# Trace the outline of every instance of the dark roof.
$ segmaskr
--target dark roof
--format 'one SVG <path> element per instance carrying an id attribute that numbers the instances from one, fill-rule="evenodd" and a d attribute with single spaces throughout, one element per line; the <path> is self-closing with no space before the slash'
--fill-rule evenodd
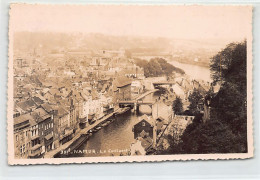
<path id="1" fill-rule="evenodd" d="M 20 116 L 14 118 L 14 127 L 15 131 L 17 129 L 21 129 L 31 126 L 36 125 L 36 123 L 33 117 L 28 113 L 26 114 L 24 114 Z"/>
<path id="2" fill-rule="evenodd" d="M 38 97 L 37 96 L 33 96 L 35 97 L 32 97 L 32 100 L 38 105 L 40 105 L 44 103 L 44 101 Z"/>
<path id="3" fill-rule="evenodd" d="M 37 104 L 31 99 L 17 103 L 18 108 L 19 107 L 24 111 L 29 111 L 33 108 L 36 108 L 37 106 Z"/>
<path id="4" fill-rule="evenodd" d="M 152 126 L 156 125 L 155 124 L 155 119 L 154 121 L 153 117 L 149 116 L 145 114 L 143 116 L 139 117 L 136 121 L 134 125 L 135 125 L 144 120 L 150 124 Z"/>
<path id="5" fill-rule="evenodd" d="M 50 107 L 52 106 L 46 103 L 44 104 L 41 105 L 41 106 L 46 112 L 51 113 L 49 112 L 53 111 L 53 107 Z"/>
<path id="6" fill-rule="evenodd" d="M 132 80 L 124 76 L 118 76 L 113 82 L 113 87 L 118 88 L 123 87 L 129 85 L 131 85 L 132 81 Z"/>
<path id="7" fill-rule="evenodd" d="M 48 114 L 42 107 L 35 110 L 35 111 L 31 113 L 31 114 L 37 123 L 39 123 L 45 120 L 50 117 L 51 117 L 50 114 Z"/>
<path id="8" fill-rule="evenodd" d="M 16 125 L 26 121 L 28 120 L 30 120 L 28 121 L 32 123 L 33 121 L 33 117 L 29 114 L 31 113 L 26 113 L 28 114 L 24 114 L 14 118 L 14 125 Z"/>
<path id="9" fill-rule="evenodd" d="M 162 124 L 168 124 L 167 120 L 160 116 L 155 120 L 162 122 Z M 158 123 L 158 122 L 157 121 L 157 123 Z"/>
<path id="10" fill-rule="evenodd" d="M 59 106 L 57 110 L 58 110 L 58 117 L 62 117 L 70 113 L 64 108 L 60 106 Z"/>
<path id="11" fill-rule="evenodd" d="M 166 120 L 162 117 L 160 116 L 155 120 L 161 121 Z"/>
<path id="12" fill-rule="evenodd" d="M 36 75 L 33 75 L 29 76 L 26 78 L 28 83 L 32 84 L 31 83 L 38 85 L 42 86 L 40 85 L 42 85 L 41 81 L 40 81 L 38 76 Z"/>

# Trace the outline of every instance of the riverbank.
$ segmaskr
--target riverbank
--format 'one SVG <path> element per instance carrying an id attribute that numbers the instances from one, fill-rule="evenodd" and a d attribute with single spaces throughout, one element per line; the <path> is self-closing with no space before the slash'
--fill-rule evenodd
<path id="1" fill-rule="evenodd" d="M 197 61 L 191 61 L 187 60 L 187 61 L 176 59 L 172 60 L 174 59 L 169 59 L 169 63 L 171 63 L 173 61 L 180 63 L 185 64 L 196 66 L 199 66 L 205 68 L 209 68 L 210 66 L 209 62 Z"/>
<path id="2" fill-rule="evenodd" d="M 107 120 L 117 113 L 122 111 L 122 108 L 118 108 L 113 112 L 107 115 L 106 115 L 91 125 L 89 123 L 88 126 L 86 128 L 82 129 L 76 133 L 76 134 L 71 140 L 64 144 L 58 147 L 58 148 L 51 151 L 45 153 L 44 158 L 51 158 L 56 157 L 54 156 L 58 154 L 62 151 L 65 151 L 67 149 L 71 147 L 69 146 L 75 145 L 73 146 L 77 147 L 84 142 L 83 139 L 85 138 L 86 139 L 88 138 L 83 136 L 88 135 L 88 132 L 96 127 L 100 124 Z M 74 144 L 78 142 L 80 143 L 78 144 Z M 82 138 L 82 136 L 84 137 L 84 138 Z M 79 141 L 80 140 L 82 141 Z"/>
<path id="3" fill-rule="evenodd" d="M 102 129 L 102 127 L 104 127 L 111 123 L 114 120 L 109 120 L 110 118 L 114 116 L 121 115 L 128 112 L 130 109 L 129 107 L 121 108 L 117 107 L 114 111 L 107 115 L 96 121 L 92 124 L 87 124 L 85 128 L 84 129 L 80 129 L 70 141 L 51 151 L 46 153 L 44 156 L 44 158 L 52 158 L 56 156 L 57 157 L 61 151 L 66 153 L 68 150 L 73 151 L 73 149 L 76 149 L 90 139 L 93 134 Z M 158 91 L 158 89 L 155 89 L 148 91 L 138 96 L 135 100 L 141 99 L 154 92 Z M 106 122 L 109 121 L 110 121 L 110 123 Z"/>
<path id="4" fill-rule="evenodd" d="M 202 80 L 206 82 L 210 82 L 212 81 L 210 75 L 210 68 L 208 67 L 201 66 L 187 63 L 183 62 L 181 62 L 173 60 L 169 60 L 168 62 L 173 65 L 184 70 L 186 75 L 189 77 L 193 78 L 191 79 Z"/>

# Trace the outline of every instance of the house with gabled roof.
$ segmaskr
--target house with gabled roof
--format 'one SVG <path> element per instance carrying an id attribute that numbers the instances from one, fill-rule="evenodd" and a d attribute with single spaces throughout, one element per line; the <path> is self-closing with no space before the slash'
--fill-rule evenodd
<path id="1" fill-rule="evenodd" d="M 145 114 L 146 115 L 144 115 L 137 119 L 134 125 L 132 130 L 134 133 L 134 138 L 136 139 L 140 137 L 144 138 L 148 138 L 148 137 L 152 139 L 152 142 L 153 146 L 156 146 L 156 128 L 157 130 L 156 124 L 156 120 L 150 116 L 149 116 Z"/>
<path id="2" fill-rule="evenodd" d="M 14 118 L 14 149 L 15 157 L 18 158 L 27 158 L 31 156 L 32 155 L 31 150 L 32 146 L 34 146 L 35 145 L 31 142 L 34 135 L 32 131 L 31 130 L 32 126 L 36 125 L 37 124 L 34 120 L 30 113 L 25 113 L 27 114 L 24 114 Z"/>
<path id="3" fill-rule="evenodd" d="M 43 107 L 39 107 L 31 113 L 31 115 L 34 119 L 38 125 L 39 138 L 40 142 L 43 146 L 42 151 L 42 153 L 44 153 L 53 149 L 54 148 L 53 143 L 53 135 L 54 117 L 53 115 L 54 111 L 52 111 L 48 113 Z"/>
<path id="4" fill-rule="evenodd" d="M 30 99 L 16 103 L 16 110 L 22 114 L 34 111 L 38 106 L 32 99 Z"/>

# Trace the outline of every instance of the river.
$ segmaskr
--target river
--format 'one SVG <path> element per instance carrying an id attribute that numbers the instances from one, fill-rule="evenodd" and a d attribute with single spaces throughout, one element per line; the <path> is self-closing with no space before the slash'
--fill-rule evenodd
<path id="1" fill-rule="evenodd" d="M 165 59 L 169 62 L 169 63 L 185 71 L 186 75 L 187 75 L 193 79 L 206 81 L 207 82 L 212 82 L 211 78 L 210 77 L 210 69 L 207 67 L 205 67 L 197 65 L 190 64 L 178 62 L 179 61 L 175 61 L 169 58 L 161 57 Z M 157 58 L 159 56 L 140 56 L 137 58 L 146 59 L 144 60 L 149 60 L 153 58 Z"/>
<path id="2" fill-rule="evenodd" d="M 207 82 L 211 82 L 212 81 L 210 77 L 210 69 L 206 67 L 195 65 L 183 63 L 177 62 L 179 61 L 167 61 L 174 66 L 184 70 L 187 75 L 193 79 L 202 80 Z"/>
<path id="3" fill-rule="evenodd" d="M 132 131 L 133 126 L 140 116 L 144 114 L 151 114 L 151 108 L 148 106 L 140 106 L 139 112 L 133 112 L 129 111 L 121 115 L 118 115 L 111 124 L 102 128 L 102 129 L 95 133 L 86 141 L 78 148 L 74 151 L 72 151 L 69 155 L 65 155 L 65 157 L 89 157 L 108 156 L 112 156 L 127 155 L 130 149 L 130 145 L 134 142 L 134 135 Z M 145 97 L 144 100 L 149 100 L 158 98 L 162 93 L 161 91 L 158 91 Z M 160 104 L 158 108 L 160 110 Z"/>
<path id="4" fill-rule="evenodd" d="M 95 133 L 77 149 L 70 154 L 64 157 L 87 157 L 108 156 L 112 156 L 127 155 L 131 144 L 134 142 L 134 135 L 132 131 L 133 126 L 138 118 L 144 114 L 151 114 L 151 111 L 148 106 L 140 106 L 140 110 L 138 113 L 129 111 L 123 114 L 116 117 L 112 123 Z M 210 71 L 208 68 L 199 66 L 181 63 L 174 61 L 169 62 L 175 66 L 184 70 L 186 74 L 194 79 L 202 80 L 210 82 Z M 159 97 L 163 93 L 160 91 L 158 91 L 145 97 L 145 100 L 153 100 Z M 159 108 L 161 112 L 160 105 L 157 105 L 157 112 Z"/>

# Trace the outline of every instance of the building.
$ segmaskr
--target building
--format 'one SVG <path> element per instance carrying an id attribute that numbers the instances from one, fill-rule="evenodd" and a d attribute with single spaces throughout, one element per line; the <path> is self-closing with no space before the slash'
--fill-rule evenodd
<path id="1" fill-rule="evenodd" d="M 144 89 L 142 84 L 141 81 L 135 80 L 136 81 L 132 81 L 131 86 L 131 93 L 134 95 L 138 95 L 142 93 Z"/>
<path id="2" fill-rule="evenodd" d="M 39 134 L 38 125 L 34 120 L 33 123 L 31 125 L 31 147 L 30 151 L 29 158 L 37 158 L 41 157 L 42 153 L 42 145 L 40 141 Z"/>
<path id="3" fill-rule="evenodd" d="M 123 70 L 120 71 L 119 74 L 123 75 L 129 78 L 136 79 L 143 79 L 145 78 L 144 73 L 144 69 L 140 67 L 135 65 L 136 64 L 127 63 L 126 64 Z"/>
<path id="4" fill-rule="evenodd" d="M 122 76 L 117 77 L 112 83 L 114 95 L 114 99 L 113 101 L 115 102 L 127 100 L 131 100 L 131 83 L 132 81 L 126 77 Z"/>
<path id="5" fill-rule="evenodd" d="M 111 59 L 107 57 L 97 56 L 93 56 L 91 62 L 90 61 L 90 65 L 93 69 L 100 70 L 108 70 L 108 66 L 106 66 Z"/>
<path id="6" fill-rule="evenodd" d="M 173 84 L 175 85 L 171 85 L 173 86 L 171 87 L 174 94 L 179 97 L 183 100 L 186 100 L 187 98 L 187 96 L 185 90 L 182 86 L 177 83 Z"/>
<path id="7" fill-rule="evenodd" d="M 152 139 L 149 137 L 137 137 L 139 138 L 135 139 L 134 144 L 133 142 L 130 146 L 130 150 L 131 156 L 138 155 L 146 155 L 147 153 L 147 152 L 151 146 L 152 142 Z"/>
<path id="8" fill-rule="evenodd" d="M 54 130 L 53 132 L 54 126 L 54 112 L 51 113 L 53 114 L 49 114 L 43 107 L 40 107 L 31 113 L 31 114 L 34 119 L 38 125 L 38 131 L 40 144 L 42 144 L 42 154 L 51 150 L 54 149 L 53 138 Z"/>
<path id="9" fill-rule="evenodd" d="M 19 116 L 14 118 L 14 148 L 15 158 L 28 158 L 31 154 L 30 152 L 32 144 L 31 143 L 31 127 L 37 123 L 34 123 L 33 118 L 29 113 Z"/>
<path id="10" fill-rule="evenodd" d="M 38 107 L 37 104 L 32 100 L 34 99 L 27 99 L 29 100 L 22 101 L 18 103 L 16 103 L 16 110 L 21 114 L 23 114 L 28 113 L 33 111 Z"/>
<path id="11" fill-rule="evenodd" d="M 57 146 L 61 145 L 67 142 L 72 138 L 73 130 L 69 125 L 70 123 L 70 115 L 68 110 L 60 105 L 55 107 L 55 116 L 57 117 L 55 121 L 55 129 L 57 129 L 58 142 L 56 142 L 54 143 L 58 145 Z"/>
<path id="12" fill-rule="evenodd" d="M 71 91 L 65 99 L 66 100 L 62 102 L 66 102 L 65 101 L 67 102 L 63 104 L 66 105 L 67 109 L 68 110 L 69 110 L 70 117 L 69 124 L 69 128 L 70 126 L 73 130 L 73 133 L 74 131 L 75 133 L 78 128 L 79 122 L 79 101 L 80 101 L 78 97 L 77 99 L 76 93 L 73 92 L 75 91 Z"/>
<path id="13" fill-rule="evenodd" d="M 125 57 L 125 50 L 124 49 L 120 49 L 118 50 L 100 50 L 99 54 L 103 56 L 104 57 L 111 57 L 109 58 L 114 57 L 121 57 L 121 58 Z"/>
<path id="14" fill-rule="evenodd" d="M 99 118 L 103 116 L 104 114 L 103 106 L 102 103 L 101 98 L 100 98 L 98 93 L 94 90 L 93 91 L 92 89 L 91 94 L 88 94 L 82 93 L 83 100 L 84 99 L 82 104 L 82 108 L 80 112 L 80 116 L 81 118 L 85 118 L 85 121 L 88 122 L 90 116 L 95 116 L 95 118 Z"/>
<path id="15" fill-rule="evenodd" d="M 112 97 L 107 94 L 108 95 L 100 95 L 101 105 L 102 103 L 103 109 L 103 114 L 105 115 L 113 111 L 114 109 L 114 105 L 112 101 Z"/>
<path id="16" fill-rule="evenodd" d="M 155 119 L 150 116 L 144 115 L 138 119 L 135 123 L 132 130 L 134 133 L 134 139 L 142 138 L 143 139 L 147 139 L 147 138 L 152 140 L 151 142 L 151 146 L 155 147 L 156 145 L 156 137 L 157 139 L 156 130 L 156 123 Z"/>
<path id="17" fill-rule="evenodd" d="M 166 128 L 169 123 L 170 122 L 166 120 L 162 117 L 158 117 L 156 120 L 156 127 L 157 137 L 161 135 Z"/>
<path id="18" fill-rule="evenodd" d="M 152 107 L 152 115 L 154 119 L 160 118 L 160 117 L 164 119 L 169 122 L 172 120 L 174 114 L 173 113 L 172 106 L 172 102 L 169 101 L 164 103 L 164 102 L 159 101 L 155 103 Z"/>
<path id="19" fill-rule="evenodd" d="M 156 149 L 157 143 L 157 127 L 156 120 L 150 116 L 144 115 L 138 119 L 135 123 L 132 130 L 133 131 L 135 140 L 134 143 L 132 143 L 130 147 L 131 151 L 131 155 L 143 155 L 148 153 L 153 150 L 151 149 Z"/>

